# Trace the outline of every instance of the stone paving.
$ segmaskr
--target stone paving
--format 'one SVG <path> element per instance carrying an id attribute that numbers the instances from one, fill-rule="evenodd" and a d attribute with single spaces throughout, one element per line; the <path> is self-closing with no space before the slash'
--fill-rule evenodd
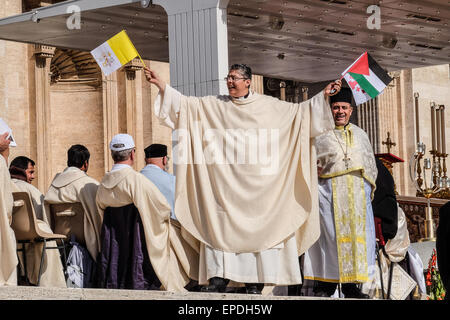
<path id="1" fill-rule="evenodd" d="M 308 297 L 302 296 L 280 296 L 254 295 L 227 293 L 205 293 L 195 292 L 177 293 L 162 291 L 128 290 L 104 289 L 90 289 L 68 288 L 51 288 L 20 286 L 15 287 L 0 287 L 0 300 L 330 300 L 343 300 L 345 299 Z"/>

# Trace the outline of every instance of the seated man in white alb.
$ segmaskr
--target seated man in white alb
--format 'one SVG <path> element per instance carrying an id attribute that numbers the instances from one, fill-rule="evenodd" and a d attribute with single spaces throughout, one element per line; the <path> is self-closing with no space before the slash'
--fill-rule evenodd
<path id="1" fill-rule="evenodd" d="M 57 174 L 53 180 L 45 196 L 45 202 L 50 205 L 55 204 L 80 203 L 84 209 L 83 228 L 84 239 L 74 239 L 78 242 L 84 241 L 87 249 L 95 262 L 99 249 L 101 222 L 101 218 L 98 212 L 96 202 L 96 195 L 99 182 L 87 175 L 89 164 L 90 154 L 88 150 L 85 146 L 77 144 L 70 147 L 67 153 L 67 168 L 62 172 Z M 50 209 L 46 208 L 47 214 L 50 214 Z"/>
<path id="2" fill-rule="evenodd" d="M 43 204 L 44 195 L 35 187 L 31 183 L 34 178 L 34 161 L 24 156 L 19 156 L 12 161 L 10 167 L 10 172 L 13 184 L 13 192 L 27 192 L 30 196 L 37 219 L 38 227 L 43 231 L 49 233 L 53 233 L 49 225 Z M 39 286 L 44 287 L 66 287 L 66 283 L 59 250 L 45 250 L 45 255 L 43 268 Z M 32 243 L 25 245 L 26 254 L 27 274 L 29 282 L 37 285 L 40 265 L 43 243 Z M 48 241 L 48 247 L 57 247 L 56 241 Z"/>
<path id="3" fill-rule="evenodd" d="M 37 188 L 32 185 L 32 182 L 35 178 L 35 162 L 31 159 L 27 157 L 23 156 L 19 156 L 14 158 L 10 165 L 9 169 L 12 181 L 16 186 L 18 188 L 29 193 L 33 202 L 33 205 L 37 219 L 41 220 L 49 224 L 49 221 L 47 216 L 43 205 L 44 201 L 44 196 Z"/>
<path id="4" fill-rule="evenodd" d="M 98 189 L 96 200 L 99 212 L 103 220 L 101 232 L 101 244 L 100 253 L 97 259 L 97 282 L 98 287 L 133 289 L 162 289 L 170 291 L 184 291 L 184 287 L 190 281 L 189 276 L 197 274 L 198 256 L 188 245 L 183 243 L 180 236 L 171 225 L 170 218 L 171 207 L 164 196 L 150 180 L 130 167 L 134 164 L 135 154 L 135 146 L 133 138 L 127 134 L 118 134 L 112 138 L 110 143 L 111 155 L 115 163 L 110 172 L 106 173 Z"/>

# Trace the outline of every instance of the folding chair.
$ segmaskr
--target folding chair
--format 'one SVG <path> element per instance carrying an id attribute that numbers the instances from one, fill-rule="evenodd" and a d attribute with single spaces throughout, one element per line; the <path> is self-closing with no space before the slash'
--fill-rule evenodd
<path id="1" fill-rule="evenodd" d="M 85 213 L 82 204 L 78 202 L 76 203 L 71 203 L 53 204 L 45 202 L 50 209 L 51 223 L 51 227 L 54 233 L 65 235 L 69 240 L 73 236 L 78 243 L 84 246 L 86 245 L 85 237 L 84 232 L 84 217 Z"/>
<path id="2" fill-rule="evenodd" d="M 43 242 L 43 247 L 41 255 L 37 286 L 39 286 L 44 262 L 45 252 L 49 249 L 63 249 L 64 259 L 64 272 L 66 271 L 65 242 L 64 244 L 65 235 L 45 232 L 39 228 L 33 205 L 30 196 L 27 192 L 13 192 L 13 196 L 14 202 L 11 228 L 14 230 L 17 242 L 23 245 L 16 250 L 23 253 L 23 262 L 25 275 L 27 278 L 26 255 L 25 244 L 30 243 L 36 243 Z M 50 247 L 47 246 L 47 241 L 56 241 L 60 239 L 62 246 Z"/>
<path id="3" fill-rule="evenodd" d="M 69 242 L 75 240 L 79 244 L 86 248 L 86 243 L 84 231 L 85 210 L 80 202 L 72 203 L 53 204 L 45 201 L 46 206 L 50 208 L 51 228 L 54 233 L 65 235 Z M 66 245 L 66 254 L 68 255 L 72 245 Z"/>

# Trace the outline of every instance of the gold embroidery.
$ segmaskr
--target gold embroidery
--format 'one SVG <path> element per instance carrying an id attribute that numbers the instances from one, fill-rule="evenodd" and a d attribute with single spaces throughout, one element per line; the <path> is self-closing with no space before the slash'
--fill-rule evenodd
<path id="1" fill-rule="evenodd" d="M 363 282 L 368 280 L 367 259 L 365 226 L 366 214 L 366 205 L 365 198 L 364 181 L 362 177 L 349 174 L 348 175 L 332 178 L 332 190 L 334 215 L 336 232 L 336 238 L 339 269 L 339 282 Z M 339 191 L 340 196 L 338 195 L 337 190 Z"/>
<path id="2" fill-rule="evenodd" d="M 304 279 L 311 280 L 321 281 L 326 282 L 339 283 L 340 281 L 336 279 L 332 279 L 317 277 L 308 276 L 304 276 Z"/>

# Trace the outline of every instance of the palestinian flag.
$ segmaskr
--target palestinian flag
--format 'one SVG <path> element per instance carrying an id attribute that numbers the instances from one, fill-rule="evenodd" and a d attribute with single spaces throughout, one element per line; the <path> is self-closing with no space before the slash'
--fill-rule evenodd
<path id="1" fill-rule="evenodd" d="M 355 101 L 357 105 L 361 104 L 379 95 L 392 80 L 392 79 L 366 51 L 351 65 L 345 70 L 342 74 L 352 91 Z"/>

